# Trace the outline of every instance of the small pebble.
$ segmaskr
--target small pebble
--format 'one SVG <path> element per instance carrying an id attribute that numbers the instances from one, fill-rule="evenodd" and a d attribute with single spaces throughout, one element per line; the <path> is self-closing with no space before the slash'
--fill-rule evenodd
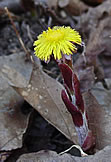
<path id="1" fill-rule="evenodd" d="M 28 87 L 29 89 L 31 86 L 31 84 L 29 84 Z"/>
<path id="2" fill-rule="evenodd" d="M 22 94 L 24 96 L 28 96 L 28 93 L 25 91 L 23 91 Z"/>

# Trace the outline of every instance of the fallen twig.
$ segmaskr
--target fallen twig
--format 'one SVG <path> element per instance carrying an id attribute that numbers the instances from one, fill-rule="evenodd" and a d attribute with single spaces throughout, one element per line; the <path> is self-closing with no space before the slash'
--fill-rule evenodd
<path id="1" fill-rule="evenodd" d="M 27 56 L 27 59 L 30 60 L 31 60 L 30 53 L 26 48 L 23 42 L 21 37 L 20 36 L 20 35 L 15 25 L 11 15 L 7 7 L 5 7 L 5 10 L 10 20 L 14 30 L 19 41 Z"/>

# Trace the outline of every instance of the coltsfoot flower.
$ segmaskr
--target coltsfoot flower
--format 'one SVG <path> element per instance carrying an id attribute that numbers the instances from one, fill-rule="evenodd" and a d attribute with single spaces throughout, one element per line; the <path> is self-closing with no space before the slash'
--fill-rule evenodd
<path id="1" fill-rule="evenodd" d="M 34 47 L 35 54 L 37 57 L 46 62 L 50 60 L 50 56 L 53 55 L 55 60 L 60 60 L 63 56 L 64 55 L 68 56 L 72 54 L 77 51 L 75 44 L 81 45 L 82 43 L 81 37 L 78 32 L 73 29 L 72 29 L 69 27 L 60 27 L 56 26 L 51 29 L 49 26 L 48 30 L 45 31 L 36 38 L 38 38 L 34 43 L 35 49 Z"/>

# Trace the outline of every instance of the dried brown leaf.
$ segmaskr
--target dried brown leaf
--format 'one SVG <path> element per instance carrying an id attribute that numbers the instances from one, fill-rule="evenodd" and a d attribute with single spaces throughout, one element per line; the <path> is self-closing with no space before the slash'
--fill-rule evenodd
<path id="1" fill-rule="evenodd" d="M 42 73 L 41 69 L 36 67 L 36 69 L 35 67 L 31 76 L 30 82 L 27 88 L 16 88 L 16 91 L 20 93 L 28 103 L 32 105 L 46 120 L 59 130 L 68 138 L 75 143 L 79 143 L 77 141 L 77 137 L 73 122 L 71 117 L 62 101 L 61 96 L 61 91 L 63 88 L 57 81 L 52 78 L 51 78 L 43 72 Z"/>
<path id="2" fill-rule="evenodd" d="M 0 68 L 1 66 L 0 70 L 3 75 L 2 76 L 9 82 L 10 82 L 11 85 L 15 86 L 15 85 L 19 87 L 26 87 L 28 85 L 32 71 L 33 66 L 30 61 L 25 61 L 26 55 L 23 53 L 18 53 L 20 54 L 15 54 L 8 56 L 2 56 L 0 59 Z"/>
<path id="3" fill-rule="evenodd" d="M 50 0 L 46 0 L 48 7 L 52 9 L 57 9 L 58 5 L 58 0 L 53 0 L 55 1 Z"/>
<path id="4" fill-rule="evenodd" d="M 94 69 L 97 79 L 100 81 L 104 79 L 104 75 L 106 77 L 111 77 L 110 68 L 111 70 L 111 57 L 110 53 L 111 49 L 110 40 L 111 40 L 110 36 L 111 30 L 111 20 L 110 22 L 111 9 L 110 4 L 111 6 L 111 1 L 109 0 L 106 1 L 97 7 L 93 8 L 90 8 L 87 13 L 83 14 L 80 19 L 81 20 L 80 29 L 83 34 L 84 38 L 84 40 L 87 40 L 86 51 L 86 55 L 87 65 L 90 66 L 94 66 Z M 98 60 L 97 58 L 98 56 Z M 105 75 L 104 73 L 105 71 Z M 78 61 L 79 63 L 79 60 Z"/>
<path id="5" fill-rule="evenodd" d="M 63 103 L 61 97 L 61 91 L 63 88 L 61 84 L 60 84 L 55 80 L 51 78 L 44 73 L 43 73 L 40 65 L 36 65 L 32 73 L 32 67 L 33 65 L 29 62 L 25 62 L 25 56 L 23 53 L 15 57 L 17 59 L 13 59 L 14 63 L 8 63 L 6 58 L 6 60 L 5 65 L 2 65 L 1 72 L 2 70 L 2 75 L 6 80 L 6 77 L 8 81 L 11 86 L 14 86 L 17 91 L 18 92 L 23 96 L 25 100 L 35 108 L 43 117 L 59 130 L 68 138 L 75 143 L 79 143 L 77 141 L 77 137 L 73 122 L 71 116 L 68 112 Z M 15 56 L 13 54 L 13 57 L 11 56 L 10 55 L 11 59 Z"/>
<path id="6" fill-rule="evenodd" d="M 17 54 L 8 56 L 4 56 L 0 57 L 0 70 L 1 68 L 0 75 L 0 124 L 0 149 L 3 150 L 10 150 L 18 148 L 22 146 L 22 137 L 27 127 L 28 117 L 27 115 L 23 115 L 20 109 L 20 108 L 23 103 L 23 98 L 19 95 L 17 93 L 12 87 L 10 87 L 7 81 L 6 77 L 3 76 L 4 66 L 10 67 L 10 68 L 15 70 L 17 73 L 21 72 L 21 77 L 26 72 L 26 68 L 27 67 L 23 66 L 23 59 L 25 55 L 23 53 L 19 55 Z M 8 71 L 14 79 L 15 81 L 16 79 L 15 71 L 14 74 Z M 25 86 L 28 81 L 28 77 L 29 78 L 26 74 Z M 26 65 L 26 66 L 31 68 L 30 64 L 28 65 Z M 27 72 L 29 72 L 29 76 L 30 74 L 31 69 Z M 22 81 L 24 80 L 22 79 L 21 79 Z M 22 73 L 21 71 L 22 68 Z M 21 85 L 20 83 L 19 85 Z M 17 82 L 18 84 L 18 81 Z"/>
<path id="7" fill-rule="evenodd" d="M 85 4 L 80 0 L 59 0 L 58 2 L 58 6 L 61 8 L 65 8 L 65 9 L 69 14 L 74 15 L 79 15 L 86 11 L 87 9 L 88 11 L 88 6 Z"/>
<path id="8" fill-rule="evenodd" d="M 111 97 L 110 99 L 111 93 L 111 80 L 107 80 L 109 81 L 106 81 L 110 88 L 110 90 L 106 90 L 100 82 L 96 84 L 94 88 L 91 90 L 92 94 L 90 93 L 85 93 L 84 97 L 86 104 L 89 120 L 89 125 L 95 136 L 96 140 L 96 148 L 98 149 L 102 149 L 106 146 L 111 144 L 111 110 Z"/>
<path id="9" fill-rule="evenodd" d="M 84 2 L 89 5 L 94 6 L 95 6 L 102 3 L 104 0 L 81 0 Z"/>
<path id="10" fill-rule="evenodd" d="M 74 66 L 74 70 L 78 76 L 79 80 L 80 80 L 80 84 L 81 92 L 85 92 L 89 90 L 93 87 L 95 80 L 94 67 L 93 66 L 87 67 L 85 67 L 84 59 L 83 56 L 80 56 L 78 60 L 75 62 Z"/>
<path id="11" fill-rule="evenodd" d="M 20 156 L 20 158 L 16 161 L 19 162 L 25 162 L 23 161 L 32 162 L 32 161 L 35 162 L 39 161 L 46 162 L 63 162 L 61 161 L 66 162 L 100 162 L 98 161 L 105 162 L 110 162 L 111 160 L 110 161 L 111 157 L 111 146 L 108 146 L 106 147 L 102 150 L 96 153 L 95 155 L 91 155 L 87 157 L 76 157 L 69 155 L 71 154 L 66 154 L 66 153 L 62 155 L 61 156 L 56 153 L 57 152 L 49 151 L 41 151 L 37 153 L 23 154 L 25 155 Z"/>

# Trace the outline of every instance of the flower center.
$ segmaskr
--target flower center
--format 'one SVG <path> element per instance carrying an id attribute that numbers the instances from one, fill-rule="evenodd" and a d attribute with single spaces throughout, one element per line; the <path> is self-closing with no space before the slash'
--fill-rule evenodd
<path id="1" fill-rule="evenodd" d="M 63 40 L 64 36 L 64 34 L 60 32 L 54 31 L 52 32 L 48 35 L 48 40 L 52 42 L 57 42 Z"/>

